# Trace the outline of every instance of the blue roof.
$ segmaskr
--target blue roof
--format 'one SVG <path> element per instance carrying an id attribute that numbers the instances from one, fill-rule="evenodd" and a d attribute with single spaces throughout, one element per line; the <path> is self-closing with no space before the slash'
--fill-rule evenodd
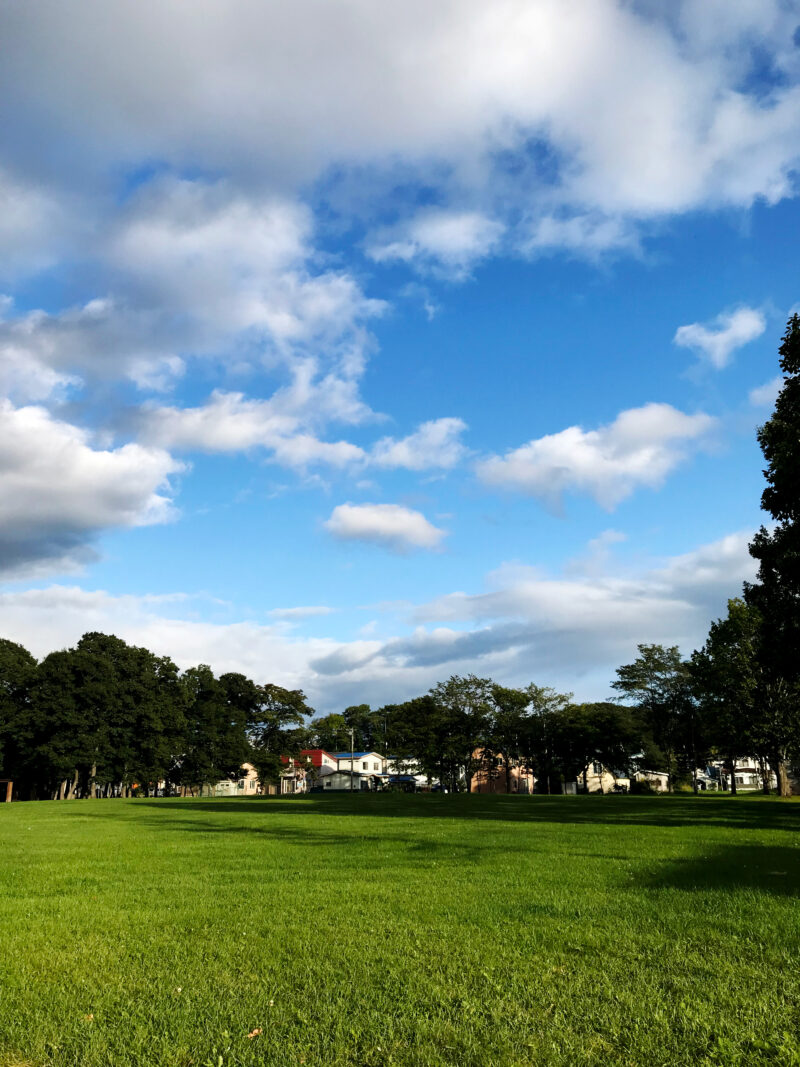
<path id="1" fill-rule="evenodd" d="M 370 755 L 380 755 L 371 751 L 356 752 L 352 753 L 353 758 L 359 758 Z M 337 758 L 350 758 L 351 756 L 351 752 L 347 751 L 348 752 L 337 752 L 331 754 Z"/>

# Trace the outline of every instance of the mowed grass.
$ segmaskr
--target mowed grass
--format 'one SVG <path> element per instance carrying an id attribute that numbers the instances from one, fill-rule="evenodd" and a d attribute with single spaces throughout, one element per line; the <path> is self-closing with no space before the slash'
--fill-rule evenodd
<path id="1" fill-rule="evenodd" d="M 17 804 L 0 807 L 0 1067 L 139 1065 L 451 1065 L 800 1064 L 800 804 L 765 798 L 524 797 L 341 795 L 293 799 L 147 800 Z"/>

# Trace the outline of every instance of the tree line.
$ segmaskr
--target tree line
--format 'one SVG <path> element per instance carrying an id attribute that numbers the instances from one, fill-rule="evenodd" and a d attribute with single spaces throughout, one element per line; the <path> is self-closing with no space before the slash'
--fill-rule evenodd
<path id="1" fill-rule="evenodd" d="M 262 782 L 274 781 L 285 767 L 283 757 L 297 757 L 304 748 L 376 750 L 404 759 L 451 790 L 468 789 L 474 773 L 509 774 L 512 764 L 531 771 L 544 791 L 560 791 L 565 781 L 585 779 L 593 761 L 625 772 L 633 765 L 666 772 L 670 788 L 691 780 L 711 755 L 723 758 L 730 770 L 733 790 L 737 758 L 753 755 L 774 772 L 781 796 L 790 793 L 789 770 L 800 757 L 800 317 L 793 315 L 779 349 L 783 383 L 772 416 L 757 432 L 766 465 L 762 507 L 773 520 L 757 532 L 749 548 L 759 565 L 757 580 L 744 586 L 742 596 L 729 601 L 726 617 L 713 622 L 703 647 L 684 660 L 677 647 L 640 644 L 636 660 L 617 669 L 614 700 L 575 704 L 571 695 L 532 683 L 524 688 L 507 688 L 488 678 L 454 676 L 415 699 L 373 710 L 363 703 L 316 719 L 302 691 L 256 683 L 238 672 L 216 675 L 205 664 L 180 672 L 171 660 L 102 633 L 86 633 L 74 648 L 53 652 L 38 663 L 22 645 L 0 638 L 0 777 L 13 779 L 20 798 L 122 796 L 163 788 L 171 792 L 198 791 L 203 785 L 239 776 L 243 763 L 252 762 Z"/>

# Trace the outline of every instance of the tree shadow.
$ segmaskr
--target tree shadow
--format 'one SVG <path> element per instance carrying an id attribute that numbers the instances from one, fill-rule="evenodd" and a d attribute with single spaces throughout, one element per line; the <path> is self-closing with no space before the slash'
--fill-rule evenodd
<path id="1" fill-rule="evenodd" d="M 409 819 L 495 820 L 528 823 L 542 823 L 677 827 L 695 826 L 761 830 L 765 829 L 796 830 L 800 827 L 800 803 L 767 797 L 732 798 L 728 796 L 702 797 L 663 796 L 655 797 L 619 796 L 541 796 L 364 794 L 322 795 L 300 797 L 206 798 L 144 798 L 134 802 L 137 807 L 152 807 L 160 812 L 178 810 L 184 815 L 199 813 L 251 816 L 267 814 L 324 817 L 371 817 Z"/>
<path id="2" fill-rule="evenodd" d="M 704 855 L 670 861 L 648 874 L 641 884 L 648 889 L 675 889 L 691 892 L 719 892 L 736 893 L 746 890 L 788 897 L 800 897 L 800 847 L 785 845 L 736 844 L 729 847 L 720 846 L 706 851 Z"/>

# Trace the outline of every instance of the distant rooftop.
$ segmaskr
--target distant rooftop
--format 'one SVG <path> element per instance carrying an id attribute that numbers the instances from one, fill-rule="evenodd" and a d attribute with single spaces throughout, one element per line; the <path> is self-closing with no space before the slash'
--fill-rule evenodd
<path id="1" fill-rule="evenodd" d="M 351 754 L 351 752 L 349 751 L 332 753 L 330 754 L 337 758 L 350 758 L 352 754 L 352 758 L 362 758 L 360 757 L 375 755 L 382 759 L 384 758 L 378 753 L 370 750 L 368 751 L 357 751 Z"/>

